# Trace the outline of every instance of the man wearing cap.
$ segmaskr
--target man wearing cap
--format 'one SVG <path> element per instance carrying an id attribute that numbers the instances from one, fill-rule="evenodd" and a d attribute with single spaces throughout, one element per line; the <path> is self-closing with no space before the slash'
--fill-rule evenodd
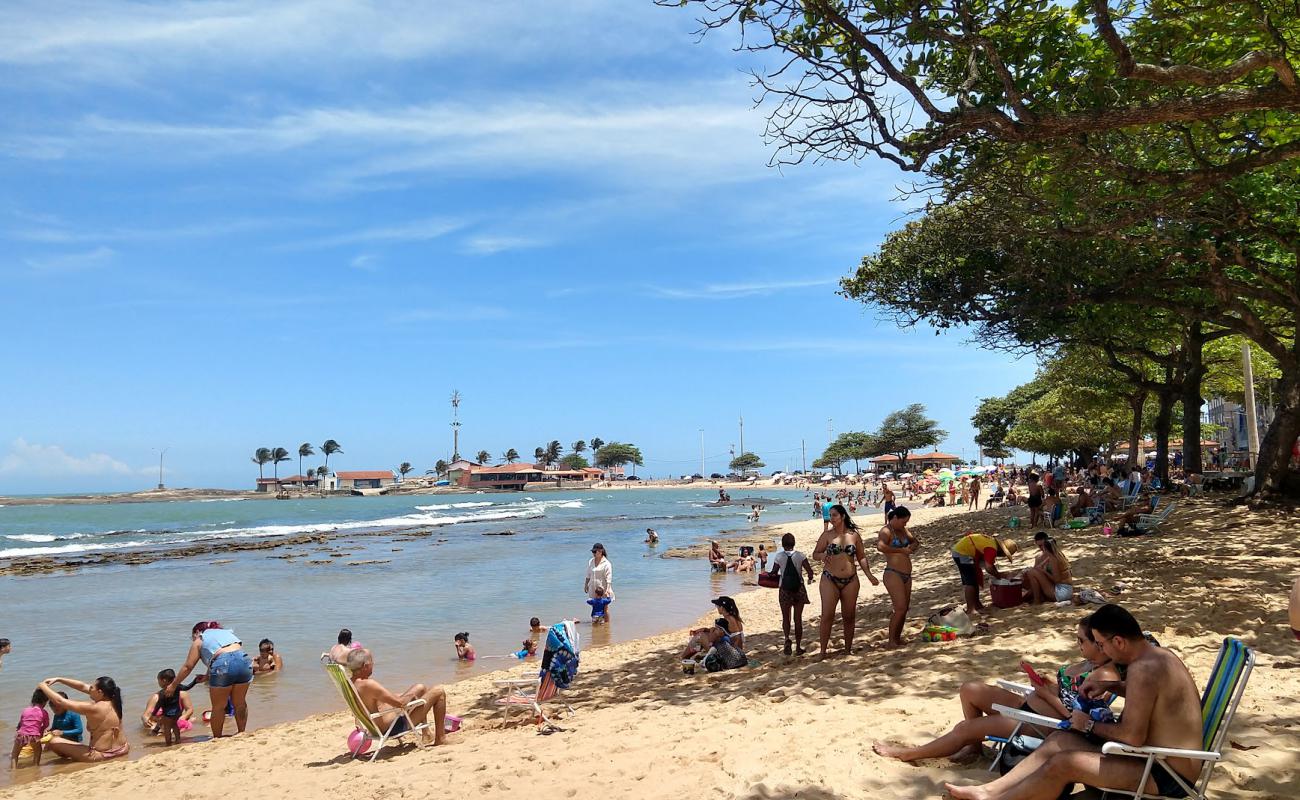
<path id="1" fill-rule="evenodd" d="M 597 588 L 601 589 L 600 596 L 607 598 L 612 603 L 615 597 L 612 585 L 612 566 L 608 559 L 603 544 L 596 542 L 591 549 L 592 557 L 589 561 L 584 586 L 584 591 L 590 599 L 595 599 L 597 595 Z M 605 608 L 606 620 L 609 618 L 608 607 Z"/>
<path id="2" fill-rule="evenodd" d="M 979 597 L 985 570 L 994 579 L 1002 577 L 995 563 L 999 555 L 1012 559 L 1018 548 L 1016 543 L 1008 538 L 999 540 L 987 535 L 973 532 L 965 534 L 952 548 L 952 556 L 958 568 L 966 604 L 966 612 L 971 615 L 984 609 Z"/>

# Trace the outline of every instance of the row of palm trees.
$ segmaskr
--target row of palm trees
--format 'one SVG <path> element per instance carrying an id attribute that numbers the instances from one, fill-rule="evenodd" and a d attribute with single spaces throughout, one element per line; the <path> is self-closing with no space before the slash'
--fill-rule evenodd
<path id="1" fill-rule="evenodd" d="M 264 479 L 264 466 L 269 463 L 273 466 L 273 476 L 278 482 L 278 464 L 292 460 L 290 451 L 282 447 L 258 447 L 250 460 L 259 466 L 259 480 Z M 312 478 L 318 475 L 323 476 L 329 474 L 328 462 L 331 455 L 344 452 L 336 440 L 328 439 L 320 447 L 320 451 L 325 457 L 325 463 L 317 468 L 307 470 L 305 477 Z M 304 475 L 302 468 L 303 459 L 315 455 L 317 451 L 311 443 L 302 443 L 298 449 L 299 468 L 298 475 Z"/>

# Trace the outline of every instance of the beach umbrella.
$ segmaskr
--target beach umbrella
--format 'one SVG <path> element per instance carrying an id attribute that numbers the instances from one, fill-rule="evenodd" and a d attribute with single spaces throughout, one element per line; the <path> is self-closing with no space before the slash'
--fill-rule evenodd
<path id="1" fill-rule="evenodd" d="M 924 470 L 923 474 L 927 476 L 930 476 L 934 474 L 934 470 L 932 469 L 928 469 Z"/>

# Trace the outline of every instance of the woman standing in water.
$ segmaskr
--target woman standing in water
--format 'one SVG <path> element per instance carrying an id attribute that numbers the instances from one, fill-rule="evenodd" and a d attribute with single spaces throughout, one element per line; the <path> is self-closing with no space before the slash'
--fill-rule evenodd
<path id="1" fill-rule="evenodd" d="M 911 556 L 919 547 L 919 542 L 907 527 L 911 512 L 904 506 L 898 506 L 888 514 L 886 523 L 878 535 L 877 548 L 885 557 L 886 565 L 883 571 L 882 579 L 890 597 L 892 609 L 888 630 L 888 647 L 892 649 L 903 644 L 902 631 L 910 605 L 912 574 Z"/>
<path id="2" fill-rule="evenodd" d="M 242 734 L 246 729 L 248 713 L 246 699 L 253 675 L 252 659 L 243 651 L 241 639 L 232 631 L 224 628 L 216 621 L 197 622 L 192 629 L 192 641 L 186 660 L 166 690 L 168 694 L 175 693 L 201 660 L 208 668 L 208 674 L 199 678 L 208 683 L 211 706 L 211 727 L 213 738 L 222 737 L 228 699 L 233 703 L 237 731 Z"/>
<path id="3" fill-rule="evenodd" d="M 601 590 L 600 596 L 607 597 L 611 604 L 615 599 L 612 584 L 612 565 L 608 559 L 604 546 L 600 542 L 592 545 L 591 554 L 584 583 L 584 591 L 591 600 L 597 597 L 597 588 Z M 609 617 L 608 605 L 605 609 L 607 621 Z"/>
<path id="4" fill-rule="evenodd" d="M 854 633 L 857 600 L 860 587 L 857 571 L 859 564 L 872 584 L 879 585 L 871 570 L 866 550 L 857 527 L 842 504 L 836 504 L 830 507 L 830 529 L 821 535 L 812 555 L 813 559 L 824 563 L 820 587 L 822 610 L 820 621 L 820 657 L 826 657 L 836 606 L 839 606 L 844 628 L 844 645 L 842 653 L 847 654 L 851 652 Z"/>

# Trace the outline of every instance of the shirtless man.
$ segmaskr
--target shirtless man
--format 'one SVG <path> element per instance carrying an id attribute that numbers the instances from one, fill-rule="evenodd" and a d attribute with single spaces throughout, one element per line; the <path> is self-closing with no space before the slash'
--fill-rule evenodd
<path id="1" fill-rule="evenodd" d="M 1169 650 L 1153 646 L 1143 637 L 1140 625 L 1127 610 L 1110 603 L 1099 608 L 1090 621 L 1095 642 L 1116 664 L 1127 667 L 1126 681 L 1086 680 L 1079 690 L 1083 696 L 1097 698 L 1110 691 L 1125 697 L 1124 713 L 1118 723 L 1093 722 L 1087 714 L 1076 711 L 1071 718 L 1071 730 L 1051 734 L 1041 747 L 1001 778 L 981 786 L 945 786 L 957 800 L 1054 800 L 1069 783 L 1083 783 L 1098 788 L 1134 791 L 1144 772 L 1145 760 L 1123 756 L 1101 755 L 1101 742 L 1114 741 L 1131 745 L 1201 750 L 1201 710 L 1197 686 L 1184 664 Z M 1189 793 L 1167 769 L 1156 764 L 1143 792 L 1170 797 L 1186 797 Z M 1203 765 L 1200 761 L 1172 757 L 1166 762 L 1187 785 L 1193 785 Z"/>
<path id="2" fill-rule="evenodd" d="M 414 708 L 409 713 L 410 719 L 417 727 L 425 722 L 431 708 L 434 715 L 433 745 L 445 744 L 444 722 L 446 710 L 446 694 L 441 686 L 428 687 L 417 683 L 400 695 L 395 695 L 372 677 L 374 669 L 373 653 L 363 647 L 348 652 L 346 665 L 352 674 L 351 679 L 363 704 L 371 713 L 388 712 L 375 720 L 381 729 L 387 729 L 400 709 L 414 699 L 423 699 L 425 703 Z M 405 720 L 399 719 L 392 733 L 399 733 L 407 729 Z M 429 734 L 427 729 L 424 733 L 424 743 L 429 744 Z"/>

